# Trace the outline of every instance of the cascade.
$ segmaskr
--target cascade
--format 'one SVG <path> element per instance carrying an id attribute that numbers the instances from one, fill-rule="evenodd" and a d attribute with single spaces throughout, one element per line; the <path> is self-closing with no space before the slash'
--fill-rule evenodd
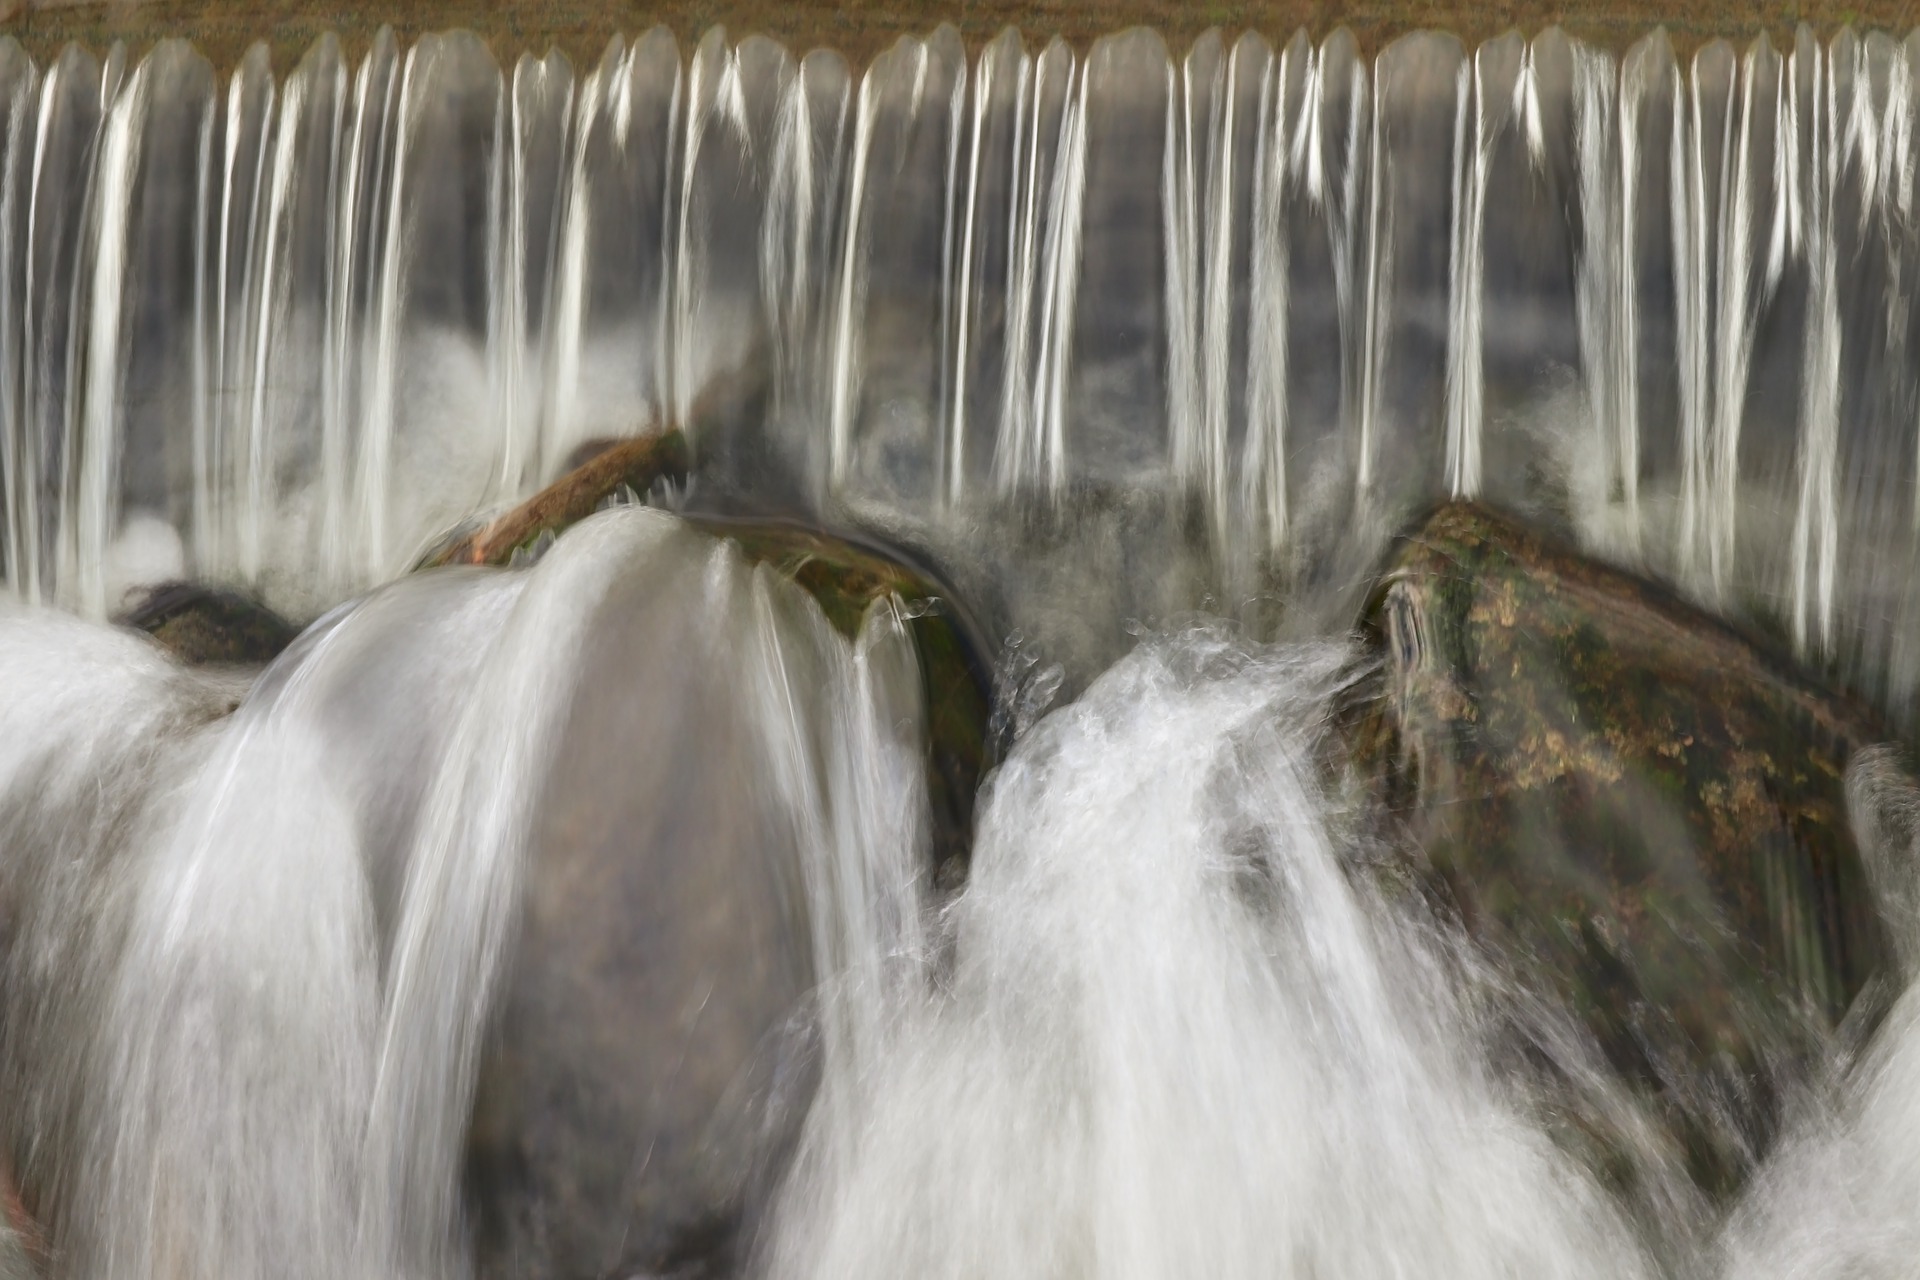
<path id="1" fill-rule="evenodd" d="M 577 445 L 673 421 L 698 428 L 714 476 L 799 512 L 857 516 L 959 560 L 1032 558 L 993 535 L 1007 516 L 1152 497 L 1168 515 L 1136 539 L 1147 569 L 1114 612 L 1168 617 L 1194 604 L 1171 579 L 1208 578 L 1214 597 L 1249 597 L 1262 571 L 1295 587 L 1351 581 L 1408 512 L 1449 493 L 1518 503 L 1572 531 L 1585 546 L 1776 632 L 1906 720 L 1920 669 L 1911 641 L 1916 397 L 1908 372 L 1914 46 L 1874 33 L 1678 53 L 1658 32 L 1616 55 L 1550 31 L 1465 49 L 1450 36 L 1410 35 L 1368 61 L 1349 38 L 1204 40 L 1181 52 L 1146 30 L 1035 51 L 1011 31 L 970 55 L 950 30 L 903 41 L 858 75 L 838 56 L 711 34 L 687 50 L 659 29 L 578 69 L 556 53 L 503 68 L 470 37 L 375 42 L 355 66 L 326 38 L 277 81 L 260 47 L 221 84 L 191 47 L 164 42 L 137 62 L 71 49 L 45 67 L 1 44 L 5 515 L 6 579 L 17 593 L 105 617 L 132 587 L 185 574 L 252 588 L 304 617 L 393 575 L 449 522 L 551 480 Z M 1182 514 L 1207 534 L 1185 552 Z"/>
<path id="2" fill-rule="evenodd" d="M 1920 277 L 1920 37 L 1849 31 L 1681 49 L 1661 30 L 1609 49 L 1552 29 L 1479 43 L 1425 30 L 1366 51 L 1351 33 L 1029 41 L 1013 28 L 973 48 L 946 26 L 855 64 L 754 36 L 615 35 L 594 63 L 530 50 L 506 66 L 472 33 L 316 42 L 289 68 L 258 45 L 224 69 L 183 40 L 36 57 L 0 35 L 0 1277 L 1010 1276 L 1709 1276 L 1911 1274 L 1920 1086 L 1920 820 L 1907 748 L 1920 724 Z M 1604 905 L 1539 946 L 1513 920 L 1529 857 Z M 1647 1029 L 1621 992 L 1674 992 L 1704 954 L 1737 992 Z M 179 620 L 238 631 L 191 660 Z M 1708 865 L 1757 831 L 1749 863 Z"/>

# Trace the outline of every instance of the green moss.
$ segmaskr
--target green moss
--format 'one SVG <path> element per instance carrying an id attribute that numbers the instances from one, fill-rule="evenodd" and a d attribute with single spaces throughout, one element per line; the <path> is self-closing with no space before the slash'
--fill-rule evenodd
<path id="1" fill-rule="evenodd" d="M 1846 819 L 1842 777 L 1851 749 L 1886 737 L 1867 711 L 1820 688 L 1772 651 L 1651 586 L 1571 553 L 1475 504 L 1450 504 L 1396 546 L 1361 628 L 1380 655 L 1381 677 L 1342 715 L 1352 766 L 1406 848 L 1421 851 L 1431 892 L 1504 964 L 1574 1015 L 1655 1119 L 1673 1135 L 1696 1182 L 1717 1198 L 1732 1195 L 1776 1125 L 1779 1089 L 1816 1060 L 1878 967 L 1886 947 Z M 1628 1139 L 1598 1110 L 1569 1118 L 1567 1132 Z"/>

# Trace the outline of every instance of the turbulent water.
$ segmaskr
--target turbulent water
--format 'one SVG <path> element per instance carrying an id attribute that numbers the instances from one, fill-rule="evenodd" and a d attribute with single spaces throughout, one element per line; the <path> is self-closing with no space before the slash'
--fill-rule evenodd
<path id="1" fill-rule="evenodd" d="M 0 613 L 0 656 L 13 694 L 0 709 L 6 1088 L 0 1114 L 22 1174 L 60 1198 L 52 1276 L 463 1276 L 477 1264 L 467 1217 L 461 1172 L 485 1036 L 504 1019 L 514 1052 L 555 1057 L 568 1088 L 547 1104 L 567 1185 L 605 1212 L 596 1246 L 557 1273 L 616 1273 L 627 1244 L 703 1194 L 748 1213 L 738 1272 L 773 1277 L 1911 1275 L 1920 1028 L 1907 996 L 1863 1061 L 1816 1101 L 1726 1225 L 1684 1202 L 1623 1204 L 1553 1138 L 1556 1105 L 1494 1051 L 1503 982 L 1451 928 L 1380 894 L 1321 749 L 1330 697 L 1352 661 L 1338 642 L 1257 646 L 1218 626 L 1155 636 L 1023 735 L 984 791 L 969 882 L 951 897 L 929 877 L 911 651 L 884 605 L 849 642 L 796 589 L 660 512 L 603 513 L 529 570 L 457 572 L 404 580 L 325 620 L 251 688 L 183 671 L 136 638 L 37 607 Z M 786 1098 L 761 1059 L 796 1043 L 818 1094 Z M 1896 874 L 1911 866 L 1912 799 L 1877 807 L 1900 837 L 1882 845 Z M 609 831 L 640 871 L 609 886 L 591 869 L 597 831 Z M 635 1162 L 598 1190 L 590 1158 L 612 1125 Z M 573 934 L 641 941 L 639 968 L 575 946 Z M 481 1275 L 521 1275 L 532 1237 L 478 1259 Z M 623 927 L 598 933 L 602 896 Z"/>
<path id="2" fill-rule="evenodd" d="M 1357 657 L 1341 634 L 1387 535 L 1440 496 L 1482 495 L 1767 630 L 1911 728 L 1920 672 L 1920 218 L 1915 202 L 1920 40 L 1853 35 L 1676 54 L 1659 33 L 1616 55 L 1550 32 L 1479 47 L 1424 33 L 1364 59 L 1349 36 L 1167 46 L 1149 31 L 1030 51 L 1013 32 L 970 54 L 946 29 L 853 72 L 837 54 L 651 33 L 580 69 L 556 54 L 502 70 L 470 35 L 379 42 L 355 65 L 328 38 L 279 79 L 260 47 L 224 78 L 185 44 L 34 61 L 0 41 L 0 1277 L 707 1275 L 786 1277 L 1887 1276 L 1920 1275 L 1920 1007 L 1906 990 L 1865 1047 L 1810 1081 L 1741 1201 L 1720 1213 L 1649 1143 L 1625 1193 L 1564 1139 L 1569 1107 L 1509 1043 L 1517 980 L 1391 885 L 1325 747 L 1333 699 Z M 882 601 L 846 636 L 800 588 L 663 510 L 605 510 L 517 569 L 404 572 L 444 532 L 555 477 L 586 444 L 684 424 L 697 459 L 680 511 L 791 513 L 862 528 L 936 559 L 998 629 L 1009 749 L 982 790 L 965 886 L 935 881 L 921 748 L 926 708 L 904 612 Z M 311 627 L 263 673 L 190 670 L 105 619 L 176 578 L 244 587 Z M 1848 771 L 1882 912 L 1908 969 L 1920 954 L 1920 798 L 1875 754 Z M 1577 1059 L 1577 1018 L 1536 1007 L 1527 1022 Z M 18 1188 L 44 1240 L 6 1232 Z"/>

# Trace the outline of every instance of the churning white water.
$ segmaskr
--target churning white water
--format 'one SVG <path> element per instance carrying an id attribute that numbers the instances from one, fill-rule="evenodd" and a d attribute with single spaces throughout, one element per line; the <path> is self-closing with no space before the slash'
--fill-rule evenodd
<path id="1" fill-rule="evenodd" d="M 1555 1139 L 1556 1103 L 1494 1050 L 1501 979 L 1449 928 L 1383 888 L 1322 749 L 1332 699 L 1354 657 L 1341 642 L 1255 645 L 1216 625 L 1156 635 L 1022 735 L 983 791 L 968 882 L 956 894 L 931 880 L 914 656 L 896 607 L 876 605 L 850 641 L 795 587 L 667 514 L 625 507 L 585 522 L 529 569 L 445 571 L 404 580 L 326 618 L 253 684 L 183 671 L 140 639 L 35 607 L 0 612 L 0 659 L 16 693 L 0 706 L 2 1149 L 57 1248 L 29 1277 L 637 1275 L 719 1213 L 738 1235 L 703 1274 L 808 1277 L 1911 1275 L 1920 1061 L 1910 992 L 1856 1065 L 1836 1062 L 1728 1219 L 1625 1202 Z M 1856 762 L 1853 796 L 1880 892 L 1911 957 L 1916 796 L 1884 756 Z M 530 1125 L 492 1166 L 501 1113 Z M 583 1253 L 541 1253 L 575 1227 Z"/>
<path id="2" fill-rule="evenodd" d="M 645 900 L 622 904 L 627 931 L 655 935 L 665 959 L 623 977 L 675 1007 L 699 990 L 714 1007 L 696 1030 L 669 1018 L 614 1030 L 620 1070 L 668 1099 L 640 1112 L 628 1140 L 661 1148 L 659 1176 L 695 1183 L 701 1175 L 672 1126 L 710 1119 L 768 1031 L 799 1004 L 813 969 L 863 975 L 873 879 L 826 856 L 865 849 L 890 868 L 920 848 L 911 656 L 891 612 L 877 611 L 856 645 L 834 634 L 805 595 L 666 516 L 628 508 L 581 526 L 530 572 L 458 572 L 405 581 L 321 623 L 223 717 L 239 690 L 183 672 L 142 640 L 37 608 L 0 612 L 0 662 L 13 692 L 0 707 L 0 949 L 1 1147 L 20 1182 L 38 1188 L 54 1276 L 455 1276 L 470 1270 L 460 1187 L 482 1045 L 497 1008 L 514 1000 L 509 955 L 540 974 L 554 944 L 539 922 L 544 896 L 569 894 L 564 869 L 596 819 L 619 828 L 647 876 Z M 708 1137 L 699 1149 L 725 1179 L 759 1158 L 756 1147 Z M 581 740 L 584 703 L 611 710 L 612 736 Z M 585 1056 L 564 1063 L 576 1090 L 598 1062 Z M 567 928 L 591 918 L 592 901 L 576 901 Z M 830 1017 L 836 1043 L 861 1039 Z M 816 948 L 806 921 L 831 930 Z"/>
<path id="3" fill-rule="evenodd" d="M 1356 876 L 1335 810 L 1317 779 L 1314 749 L 1341 651 L 1336 645 L 1253 652 L 1217 633 L 1151 641 L 1025 737 L 987 795 L 968 888 L 941 918 L 942 948 L 920 959 L 923 981 L 878 994 L 882 1037 L 826 1081 L 763 1263 L 766 1275 L 820 1277 L 1630 1276 L 1650 1271 L 1630 1232 L 1587 1174 L 1563 1156 L 1483 1065 L 1473 1015 L 1449 987 L 1438 940 L 1394 914 Z"/>

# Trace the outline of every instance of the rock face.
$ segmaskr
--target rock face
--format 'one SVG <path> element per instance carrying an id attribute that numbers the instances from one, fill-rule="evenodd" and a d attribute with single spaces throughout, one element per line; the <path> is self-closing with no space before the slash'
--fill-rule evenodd
<path id="1" fill-rule="evenodd" d="M 1822 690 L 1733 631 L 1649 585 L 1563 550 L 1476 505 L 1445 506 L 1397 546 L 1362 621 L 1380 659 L 1345 711 L 1344 732 L 1355 773 L 1396 847 L 1415 851 L 1409 880 L 1545 1001 L 1514 1001 L 1518 1054 L 1556 1077 L 1555 1093 L 1576 1095 L 1564 1136 L 1617 1180 L 1632 1184 L 1652 1144 L 1712 1202 L 1734 1192 L 1775 1133 L 1788 1086 L 1818 1061 L 1890 952 L 1848 818 L 1845 768 L 1856 751 L 1885 737 L 1867 711 Z M 1572 1024 L 1602 1060 L 1546 1048 Z M 1626 1083 L 1625 1098 L 1571 1084 L 1582 1074 Z"/>

